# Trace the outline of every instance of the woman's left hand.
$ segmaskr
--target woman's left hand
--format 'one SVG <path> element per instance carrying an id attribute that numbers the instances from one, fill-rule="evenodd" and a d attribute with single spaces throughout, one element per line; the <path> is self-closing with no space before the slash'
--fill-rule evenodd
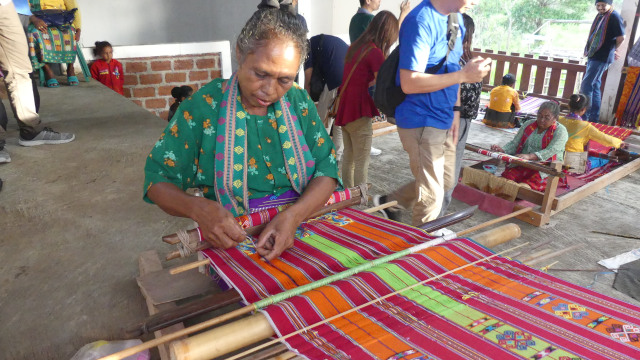
<path id="1" fill-rule="evenodd" d="M 539 160 L 537 156 L 538 155 L 532 154 L 517 154 L 516 156 L 525 160 L 533 161 L 537 161 Z"/>
<path id="2" fill-rule="evenodd" d="M 277 215 L 275 218 L 270 221 L 260 235 L 256 246 L 257 252 L 268 261 L 270 261 L 278 257 L 286 250 L 293 247 L 295 234 L 299 223 L 291 211 L 285 210 Z"/>
<path id="3" fill-rule="evenodd" d="M 79 29 L 76 29 L 75 36 L 75 40 L 76 42 L 80 40 L 80 37 L 81 29 L 77 28 Z"/>

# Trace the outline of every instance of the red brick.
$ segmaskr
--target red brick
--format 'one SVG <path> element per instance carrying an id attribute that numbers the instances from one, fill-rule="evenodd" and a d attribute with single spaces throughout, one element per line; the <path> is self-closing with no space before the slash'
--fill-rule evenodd
<path id="1" fill-rule="evenodd" d="M 133 97 L 140 98 L 150 97 L 154 97 L 156 96 L 156 92 L 155 88 L 151 87 L 146 87 L 144 88 L 134 88 L 133 91 Z"/>
<path id="2" fill-rule="evenodd" d="M 169 112 L 168 110 L 163 110 L 165 111 L 159 111 L 157 112 L 159 117 L 164 120 L 167 120 Z"/>
<path id="3" fill-rule="evenodd" d="M 168 61 L 152 61 L 151 64 L 151 70 L 154 71 L 162 71 L 171 70 L 171 65 L 172 67 L 171 61 L 167 60 Z"/>
<path id="4" fill-rule="evenodd" d="M 149 99 L 145 100 L 144 105 L 145 103 L 145 108 L 150 109 L 163 109 L 167 108 L 167 100 L 164 98 L 157 98 L 155 99 Z"/>
<path id="5" fill-rule="evenodd" d="M 174 60 L 173 66 L 174 70 L 189 70 L 193 69 L 194 65 L 194 63 L 192 59 L 183 59 L 181 60 Z"/>
<path id="6" fill-rule="evenodd" d="M 148 63 L 146 62 L 133 61 L 131 62 L 125 62 L 125 73 L 130 74 L 130 73 L 134 73 L 147 72 L 148 70 Z"/>
<path id="7" fill-rule="evenodd" d="M 125 79 L 124 86 L 136 86 L 139 84 L 138 80 L 138 76 L 134 74 L 126 74 Z"/>
<path id="8" fill-rule="evenodd" d="M 193 71 L 189 72 L 189 81 L 198 81 L 209 80 L 209 75 L 210 75 L 208 71 Z"/>
<path id="9" fill-rule="evenodd" d="M 139 75 L 140 79 L 140 84 L 145 85 L 152 85 L 161 84 L 163 80 L 161 74 L 145 74 L 143 75 Z"/>
<path id="10" fill-rule="evenodd" d="M 177 82 L 181 83 L 186 81 L 186 74 L 185 72 L 181 72 L 179 73 L 166 73 L 165 76 L 165 82 L 168 83 L 173 83 Z"/>
<path id="11" fill-rule="evenodd" d="M 142 101 L 138 100 L 132 100 L 132 102 L 141 107 L 143 107 Z"/>
<path id="12" fill-rule="evenodd" d="M 131 98 L 132 97 L 132 93 L 131 88 L 123 88 L 123 92 L 125 97 L 127 98 Z"/>
<path id="13" fill-rule="evenodd" d="M 172 85 L 168 85 L 170 86 L 160 86 L 158 89 L 158 96 L 171 96 L 171 90 L 175 87 Z"/>
<path id="14" fill-rule="evenodd" d="M 215 59 L 213 58 L 202 58 L 204 59 L 200 59 L 196 60 L 196 67 L 199 69 L 210 69 L 215 67 Z"/>
<path id="15" fill-rule="evenodd" d="M 220 70 L 212 70 L 211 73 L 211 79 L 221 78 L 222 76 L 222 74 Z"/>
<path id="16" fill-rule="evenodd" d="M 220 61 L 220 55 L 218 55 L 220 54 L 216 55 L 215 60 L 216 65 L 215 66 L 216 69 L 220 69 L 221 68 Z"/>

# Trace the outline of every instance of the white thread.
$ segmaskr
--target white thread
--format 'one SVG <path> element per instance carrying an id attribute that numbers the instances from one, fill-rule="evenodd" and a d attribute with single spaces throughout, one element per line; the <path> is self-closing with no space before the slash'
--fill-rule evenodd
<path id="1" fill-rule="evenodd" d="M 177 246 L 179 251 L 181 255 L 181 257 L 187 257 L 195 253 L 196 249 L 196 247 L 191 247 L 189 234 L 184 230 L 180 230 L 176 232 L 176 234 L 181 243 Z"/>

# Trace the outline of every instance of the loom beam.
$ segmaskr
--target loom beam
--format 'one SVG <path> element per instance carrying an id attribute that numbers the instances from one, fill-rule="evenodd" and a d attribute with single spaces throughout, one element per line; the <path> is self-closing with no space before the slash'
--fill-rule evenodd
<path id="1" fill-rule="evenodd" d="M 171 343 L 170 350 L 172 360 L 204 360 L 216 358 L 274 336 L 274 331 L 265 316 L 261 312 L 238 321 L 224 325 L 191 337 Z M 506 224 L 477 235 L 475 241 L 488 247 L 498 245 L 513 240 L 521 235 L 520 227 L 515 224 Z"/>
<path id="2" fill-rule="evenodd" d="M 509 163 L 521 166 L 538 171 L 548 174 L 552 176 L 564 178 L 565 174 L 561 171 L 555 169 L 535 162 L 528 161 L 509 155 L 490 151 L 471 144 L 466 144 L 464 149 L 474 152 L 487 156 L 505 161 Z"/>

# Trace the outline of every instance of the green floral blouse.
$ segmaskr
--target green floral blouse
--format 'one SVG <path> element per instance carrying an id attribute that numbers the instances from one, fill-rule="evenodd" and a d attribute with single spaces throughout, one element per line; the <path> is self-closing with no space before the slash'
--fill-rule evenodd
<path id="1" fill-rule="evenodd" d="M 205 195 L 208 199 L 216 200 L 214 166 L 216 151 L 218 108 L 223 95 L 222 86 L 224 79 L 215 79 L 182 103 L 148 156 L 145 167 L 144 200 L 151 203 L 147 195 L 148 189 L 154 184 L 162 182 L 171 183 L 184 190 L 196 187 L 202 188 Z M 247 125 L 247 162 L 246 167 L 249 198 L 253 199 L 280 194 L 293 189 L 287 174 L 273 108 L 271 105 L 266 116 L 256 116 L 245 113 L 248 118 Z M 296 84 L 284 95 L 291 104 L 291 112 L 298 117 L 304 137 L 316 164 L 313 178 L 325 176 L 335 178 L 340 182 L 334 146 L 317 113 L 316 107 L 305 91 Z"/>

